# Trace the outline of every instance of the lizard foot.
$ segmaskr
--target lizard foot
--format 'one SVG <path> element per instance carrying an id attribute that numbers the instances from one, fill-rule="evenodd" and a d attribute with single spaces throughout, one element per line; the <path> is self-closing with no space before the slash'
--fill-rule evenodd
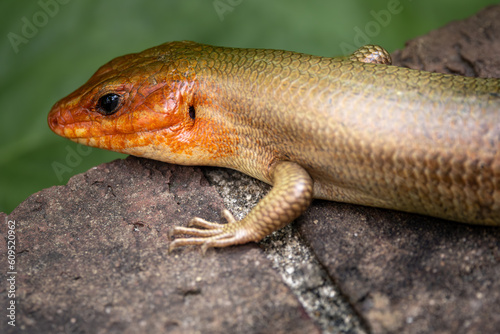
<path id="1" fill-rule="evenodd" d="M 169 251 L 182 246 L 191 245 L 201 245 L 202 253 L 205 253 L 208 248 L 217 247 L 224 247 L 232 245 L 244 243 L 250 241 L 245 236 L 246 233 L 236 233 L 241 231 L 246 232 L 238 227 L 238 222 L 230 212 L 225 208 L 222 212 L 223 217 L 227 220 L 228 224 L 213 223 L 197 217 L 194 218 L 189 222 L 187 227 L 174 226 L 169 232 L 169 237 L 180 235 L 184 235 L 195 236 L 192 238 L 182 238 L 176 239 L 169 244 Z"/>
<path id="2" fill-rule="evenodd" d="M 264 197 L 246 217 L 238 222 L 228 210 L 224 210 L 222 214 L 228 222 L 227 224 L 220 224 L 207 221 L 200 218 L 195 218 L 190 221 L 187 227 L 174 227 L 169 233 L 170 237 L 181 234 L 191 236 L 191 238 L 180 238 L 170 242 L 169 251 L 181 246 L 190 245 L 200 245 L 203 253 L 210 247 L 225 247 L 260 240 L 274 231 L 284 226 L 292 221 L 305 211 L 311 202 L 313 194 L 313 182 L 306 170 L 296 163 L 288 161 L 284 161 L 274 164 L 271 173 L 274 185 L 270 192 Z"/>

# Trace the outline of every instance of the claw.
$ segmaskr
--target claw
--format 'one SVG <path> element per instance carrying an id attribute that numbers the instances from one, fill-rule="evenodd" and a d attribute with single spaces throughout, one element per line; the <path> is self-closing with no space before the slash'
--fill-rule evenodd
<path id="1" fill-rule="evenodd" d="M 237 222 L 233 215 L 228 210 L 224 209 L 222 212 L 223 217 L 227 220 L 228 224 L 215 223 L 196 217 L 190 220 L 187 227 L 174 226 L 168 233 L 169 238 L 180 234 L 185 235 L 193 236 L 196 238 L 182 238 L 176 239 L 169 244 L 169 252 L 178 247 L 189 245 L 202 245 L 201 249 L 203 254 L 205 253 L 208 248 L 217 247 L 223 247 L 228 246 L 234 243 L 236 239 L 232 224 Z"/>
<path id="2" fill-rule="evenodd" d="M 175 240 L 170 243 L 169 248 L 169 252 L 173 251 L 174 249 L 182 246 L 193 245 L 201 245 L 201 250 L 202 254 L 205 254 L 208 248 L 219 247 L 223 247 L 228 246 L 234 244 L 235 239 L 233 233 L 224 233 L 211 237 L 205 238 L 207 237 L 191 238 L 180 238 Z"/>

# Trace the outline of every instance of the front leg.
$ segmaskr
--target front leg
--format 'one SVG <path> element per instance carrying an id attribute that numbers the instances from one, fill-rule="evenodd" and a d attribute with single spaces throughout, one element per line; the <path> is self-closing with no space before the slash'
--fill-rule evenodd
<path id="1" fill-rule="evenodd" d="M 229 211 L 224 210 L 223 215 L 229 223 L 225 224 L 212 223 L 199 218 L 192 219 L 189 223 L 189 227 L 173 227 L 170 233 L 172 236 L 181 234 L 193 236 L 193 238 L 182 238 L 176 239 L 170 243 L 169 250 L 186 245 L 202 245 L 202 252 L 211 247 L 225 247 L 260 240 L 274 231 L 288 224 L 304 212 L 312 201 L 313 193 L 313 181 L 305 169 L 296 163 L 287 161 L 275 163 L 271 171 L 271 178 L 273 182 L 273 188 L 255 207 L 249 214 L 240 221 L 236 221 Z"/>

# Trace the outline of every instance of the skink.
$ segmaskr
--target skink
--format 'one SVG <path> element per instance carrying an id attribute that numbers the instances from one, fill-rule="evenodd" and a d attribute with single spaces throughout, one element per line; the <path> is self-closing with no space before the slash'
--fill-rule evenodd
<path id="1" fill-rule="evenodd" d="M 500 80 L 440 74 L 392 66 L 385 50 L 375 46 L 364 46 L 349 57 L 329 58 L 277 50 L 224 48 L 184 41 L 167 43 L 141 52 L 116 58 L 100 68 L 82 87 L 55 104 L 48 116 L 48 124 L 55 133 L 78 143 L 177 164 L 221 166 L 235 169 L 273 185 L 271 190 L 244 219 L 237 222 L 228 211 L 223 211 L 228 224 L 212 223 L 196 217 L 190 223 L 191 227 L 173 227 L 172 235 L 186 235 L 171 242 L 170 249 L 185 245 L 201 245 L 204 250 L 210 247 L 222 247 L 259 240 L 292 221 L 304 212 L 314 198 L 406 211 L 471 224 L 500 225 Z"/>

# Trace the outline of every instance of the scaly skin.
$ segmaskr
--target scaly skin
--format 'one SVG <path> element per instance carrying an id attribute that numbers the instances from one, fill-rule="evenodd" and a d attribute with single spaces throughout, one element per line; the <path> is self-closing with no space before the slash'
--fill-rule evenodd
<path id="1" fill-rule="evenodd" d="M 117 58 L 100 68 L 86 84 L 54 106 L 48 117 L 49 126 L 56 133 L 79 143 L 177 164 L 222 166 L 236 169 L 273 185 L 272 191 L 241 221 L 236 221 L 228 212 L 224 213 L 230 224 L 210 223 L 198 218 L 192 219 L 190 228 L 176 227 L 171 234 L 186 234 L 194 237 L 177 239 L 171 243 L 170 249 L 183 245 L 200 244 L 206 247 L 221 247 L 258 240 L 293 220 L 306 209 L 313 197 L 424 214 L 465 223 L 500 226 L 500 80 L 471 78 L 433 73 L 392 66 L 386 50 L 373 46 L 364 47 L 349 57 L 327 58 L 276 50 L 221 48 L 189 42 L 172 42 L 134 54 Z"/>

